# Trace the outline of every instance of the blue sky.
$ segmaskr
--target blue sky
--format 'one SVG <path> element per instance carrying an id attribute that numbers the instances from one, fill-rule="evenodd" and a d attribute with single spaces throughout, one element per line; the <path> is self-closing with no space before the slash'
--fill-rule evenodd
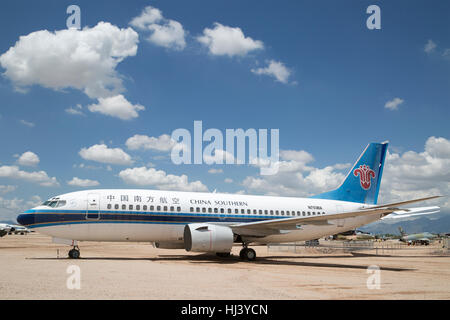
<path id="1" fill-rule="evenodd" d="M 325 170 L 327 166 L 352 163 L 369 142 L 391 141 L 390 150 L 401 158 L 392 159 L 392 172 L 415 170 L 417 180 L 411 179 L 410 188 L 399 188 L 397 180 L 391 179 L 383 186 L 388 200 L 388 187 L 397 187 L 397 197 L 449 191 L 450 171 L 448 149 L 449 140 L 450 64 L 450 6 L 449 1 L 434 1 L 432 5 L 425 1 L 220 1 L 38 1 L 3 2 L 0 14 L 0 56 L 16 45 L 19 38 L 41 30 L 52 32 L 66 29 L 66 7 L 76 3 L 81 9 L 81 31 L 95 28 L 101 20 L 122 31 L 129 28 L 138 38 L 136 54 L 127 54 L 113 69 L 113 78 L 121 80 L 120 93 L 132 105 L 145 107 L 134 118 L 126 120 L 90 110 L 88 106 L 98 104 L 100 95 L 88 95 L 85 90 L 70 84 L 59 88 L 43 85 L 43 79 L 64 79 L 60 69 L 47 64 L 46 75 L 26 79 L 30 83 L 21 86 L 8 72 L 21 59 L 34 64 L 41 64 L 45 55 L 57 54 L 51 50 L 30 49 L 17 60 L 0 58 L 0 94 L 2 101 L 0 112 L 0 165 L 6 172 L 16 165 L 20 171 L 30 173 L 43 171 L 58 182 L 52 186 L 42 186 L 42 181 L 7 173 L 0 176 L 0 220 L 9 218 L 32 201 L 44 200 L 48 197 L 82 188 L 68 184 L 74 177 L 96 181 L 100 188 L 140 187 L 160 189 L 170 185 L 150 178 L 146 185 L 134 185 L 120 175 L 121 171 L 145 166 L 178 177 L 186 174 L 189 182 L 199 181 L 209 190 L 255 194 L 309 195 L 334 186 L 349 168 L 344 165 Z M 250 128 L 280 129 L 280 150 L 306 151 L 315 160 L 285 159 L 308 167 L 267 179 L 259 176 L 257 168 L 246 166 L 173 165 L 166 151 L 130 149 L 125 142 L 136 134 L 157 138 L 178 128 L 193 129 L 193 120 L 201 120 L 205 129 Z M 162 26 L 174 21 L 183 27 L 185 45 L 182 49 L 148 40 L 153 31 L 141 30 L 129 23 L 149 6 L 159 10 L 163 17 L 155 25 Z M 197 39 L 218 22 L 227 30 L 238 27 L 248 42 L 264 44 L 258 49 L 247 49 L 239 54 L 214 54 Z M 133 159 L 131 163 L 121 165 L 82 158 L 79 150 L 101 144 L 111 149 L 119 148 Z M 381 30 L 368 30 L 366 8 L 373 3 L 381 7 Z M 271 60 L 278 63 L 290 74 L 281 81 L 271 74 L 258 74 L 255 70 L 267 68 Z M 19 157 L 29 151 L 38 156 L 39 161 L 31 165 L 20 165 Z M 385 107 L 388 101 L 402 101 L 394 110 Z M 77 79 L 82 77 L 75 65 L 69 75 Z M 208 172 L 211 168 L 222 169 L 221 174 Z M 71 108 L 84 114 L 79 115 L 66 112 Z"/>

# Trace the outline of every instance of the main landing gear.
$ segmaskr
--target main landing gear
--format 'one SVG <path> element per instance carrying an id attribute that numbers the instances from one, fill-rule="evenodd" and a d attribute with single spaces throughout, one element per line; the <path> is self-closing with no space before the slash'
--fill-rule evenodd
<path id="1" fill-rule="evenodd" d="M 78 246 L 74 246 L 74 248 L 69 251 L 68 255 L 70 259 L 76 259 L 80 258 L 80 251 Z"/>
<path id="2" fill-rule="evenodd" d="M 239 255 L 242 260 L 254 261 L 256 258 L 256 254 L 255 250 L 252 249 L 247 247 L 248 246 L 244 244 L 244 246 L 242 250 L 241 250 Z"/>

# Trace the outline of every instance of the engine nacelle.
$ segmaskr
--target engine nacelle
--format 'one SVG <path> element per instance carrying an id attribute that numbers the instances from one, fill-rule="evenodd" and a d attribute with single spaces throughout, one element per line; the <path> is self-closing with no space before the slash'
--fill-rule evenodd
<path id="1" fill-rule="evenodd" d="M 233 245 L 234 239 L 233 231 L 229 227 L 202 223 L 187 224 L 184 229 L 184 246 L 187 251 L 200 252 L 229 253 Z"/>

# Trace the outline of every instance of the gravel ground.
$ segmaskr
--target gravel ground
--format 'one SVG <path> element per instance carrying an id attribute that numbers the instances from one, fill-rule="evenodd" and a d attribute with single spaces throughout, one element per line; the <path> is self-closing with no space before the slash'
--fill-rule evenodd
<path id="1" fill-rule="evenodd" d="M 221 259 L 214 256 L 177 250 L 157 249 L 146 243 L 104 243 L 84 242 L 80 243 L 81 259 L 73 260 L 66 258 L 69 247 L 52 243 L 49 237 L 37 234 L 6 236 L 0 239 L 0 299 L 213 299 L 446 299 L 450 299 L 450 257 L 428 255 L 423 247 L 414 248 L 414 255 L 376 256 L 354 256 L 342 253 L 329 254 L 309 252 L 299 254 L 269 250 L 265 247 L 255 247 L 258 257 L 256 262 L 245 262 L 238 259 L 239 247 L 233 248 L 233 257 Z M 369 273 L 367 268 L 372 265 L 379 266 L 380 272 Z M 368 289 L 368 281 L 375 286 L 379 282 L 379 289 Z"/>

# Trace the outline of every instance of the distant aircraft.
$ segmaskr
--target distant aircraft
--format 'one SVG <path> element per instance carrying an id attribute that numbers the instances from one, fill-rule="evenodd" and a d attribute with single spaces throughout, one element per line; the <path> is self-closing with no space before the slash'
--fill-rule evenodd
<path id="1" fill-rule="evenodd" d="M 430 233 L 428 232 L 413 234 L 407 235 L 400 226 L 398 229 L 399 229 L 401 236 L 400 241 L 405 242 L 409 244 L 420 244 L 429 245 L 431 240 L 435 239 L 439 236 Z"/>
<path id="2" fill-rule="evenodd" d="M 352 230 L 352 231 L 344 233 L 340 233 L 332 237 L 336 240 L 352 241 L 359 240 L 374 240 L 376 237 L 374 235 L 356 230 Z"/>
<path id="3" fill-rule="evenodd" d="M 6 224 L 2 224 L 4 223 L 0 224 L 0 237 L 2 237 L 6 235 L 11 231 L 12 227 L 10 225 Z"/>
<path id="4" fill-rule="evenodd" d="M 33 231 L 25 227 L 17 225 L 9 224 L 0 224 L 0 237 L 2 237 L 8 234 L 22 234 L 22 235 Z"/>
<path id="5" fill-rule="evenodd" d="M 179 249 L 196 252 L 215 253 L 221 257 L 229 256 L 233 245 L 243 245 L 240 254 L 241 259 L 250 261 L 256 259 L 256 251 L 248 247 L 251 244 L 265 244 L 312 240 L 354 229 L 380 219 L 390 214 L 400 215 L 408 213 L 412 209 L 402 210 L 399 206 L 436 198 L 437 196 L 394 203 L 377 205 L 377 201 L 388 143 L 370 143 L 358 159 L 342 183 L 337 189 L 308 198 L 262 196 L 147 190 L 92 190 L 69 193 L 52 198 L 40 205 L 19 215 L 17 221 L 22 225 L 53 237 L 54 242 L 74 246 L 69 252 L 69 258 L 80 258 L 78 241 L 96 241 L 153 242 L 158 248 Z M 419 208 L 415 213 L 421 213 Z"/>
<path id="6" fill-rule="evenodd" d="M 15 225 L 9 225 L 13 228 L 12 229 L 9 233 L 10 234 L 19 234 L 23 235 L 31 232 L 33 231 L 23 226 Z"/>

